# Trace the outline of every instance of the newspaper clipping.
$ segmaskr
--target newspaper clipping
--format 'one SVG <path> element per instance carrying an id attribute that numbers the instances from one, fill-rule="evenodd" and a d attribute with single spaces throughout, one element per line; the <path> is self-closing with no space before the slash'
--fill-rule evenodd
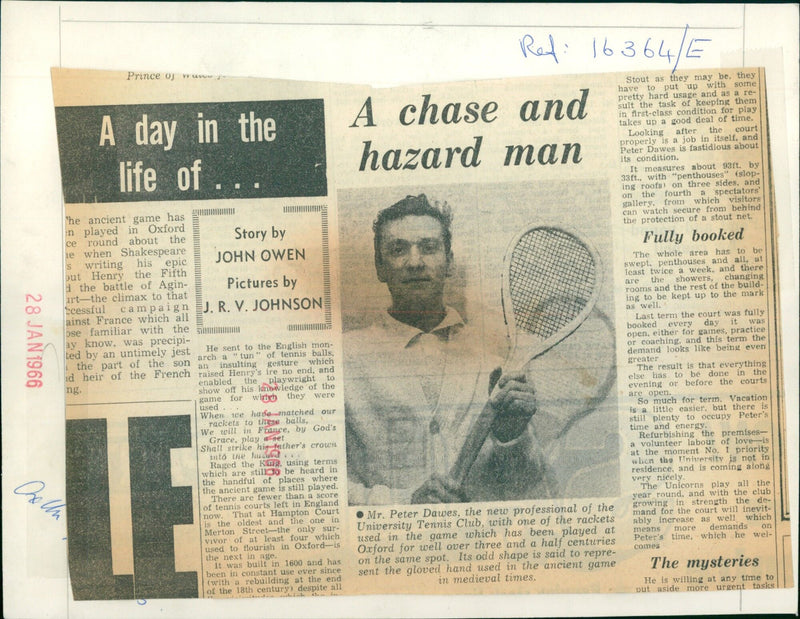
<path id="1" fill-rule="evenodd" d="M 75 599 L 218 598 L 388 593 L 685 592 L 788 587 L 792 584 L 775 221 L 763 70 L 742 68 L 518 79 L 378 88 L 165 73 L 53 70 L 53 86 L 65 209 L 67 531 L 70 578 Z"/>

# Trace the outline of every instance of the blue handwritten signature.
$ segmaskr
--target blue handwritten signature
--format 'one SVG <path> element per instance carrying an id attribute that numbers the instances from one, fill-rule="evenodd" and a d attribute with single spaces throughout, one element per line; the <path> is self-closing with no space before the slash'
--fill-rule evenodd
<path id="1" fill-rule="evenodd" d="M 42 493 L 46 486 L 44 482 L 37 480 L 25 482 L 14 488 L 13 493 L 27 498 L 27 502 L 31 504 L 36 505 L 47 514 L 57 520 L 61 517 L 62 511 L 66 506 L 62 499 L 46 500 Z"/>

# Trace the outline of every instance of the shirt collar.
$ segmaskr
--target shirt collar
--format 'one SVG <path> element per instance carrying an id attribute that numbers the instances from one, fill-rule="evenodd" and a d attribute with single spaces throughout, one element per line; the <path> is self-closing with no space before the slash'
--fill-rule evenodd
<path id="1" fill-rule="evenodd" d="M 391 341 L 391 344 L 395 345 L 399 348 L 406 348 L 422 334 L 426 333 L 417 328 L 399 321 L 392 317 L 387 311 L 383 315 L 383 326 Z M 440 337 L 445 338 L 456 331 L 464 327 L 465 323 L 458 311 L 451 307 L 445 306 L 446 314 L 442 321 L 429 332 Z"/>

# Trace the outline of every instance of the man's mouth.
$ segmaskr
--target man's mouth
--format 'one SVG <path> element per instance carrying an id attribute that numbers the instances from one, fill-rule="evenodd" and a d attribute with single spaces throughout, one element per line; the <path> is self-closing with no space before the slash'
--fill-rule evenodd
<path id="1" fill-rule="evenodd" d="M 411 277 L 413 278 L 408 278 L 403 280 L 403 283 L 426 283 L 431 281 L 432 280 L 428 277 Z"/>

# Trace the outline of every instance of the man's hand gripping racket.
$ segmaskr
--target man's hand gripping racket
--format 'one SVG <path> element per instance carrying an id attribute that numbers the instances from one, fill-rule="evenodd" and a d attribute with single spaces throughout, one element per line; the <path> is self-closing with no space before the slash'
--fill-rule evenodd
<path id="1" fill-rule="evenodd" d="M 530 226 L 511 241 L 504 259 L 501 290 L 503 310 L 508 332 L 510 348 L 503 372 L 526 369 L 529 363 L 552 348 L 571 334 L 584 322 L 592 310 L 599 295 L 602 271 L 597 251 L 574 233 L 559 227 L 543 226 Z M 471 428 L 457 459 L 449 473 L 450 480 L 459 488 L 463 488 L 466 479 L 495 421 L 497 412 L 489 400 Z"/>

